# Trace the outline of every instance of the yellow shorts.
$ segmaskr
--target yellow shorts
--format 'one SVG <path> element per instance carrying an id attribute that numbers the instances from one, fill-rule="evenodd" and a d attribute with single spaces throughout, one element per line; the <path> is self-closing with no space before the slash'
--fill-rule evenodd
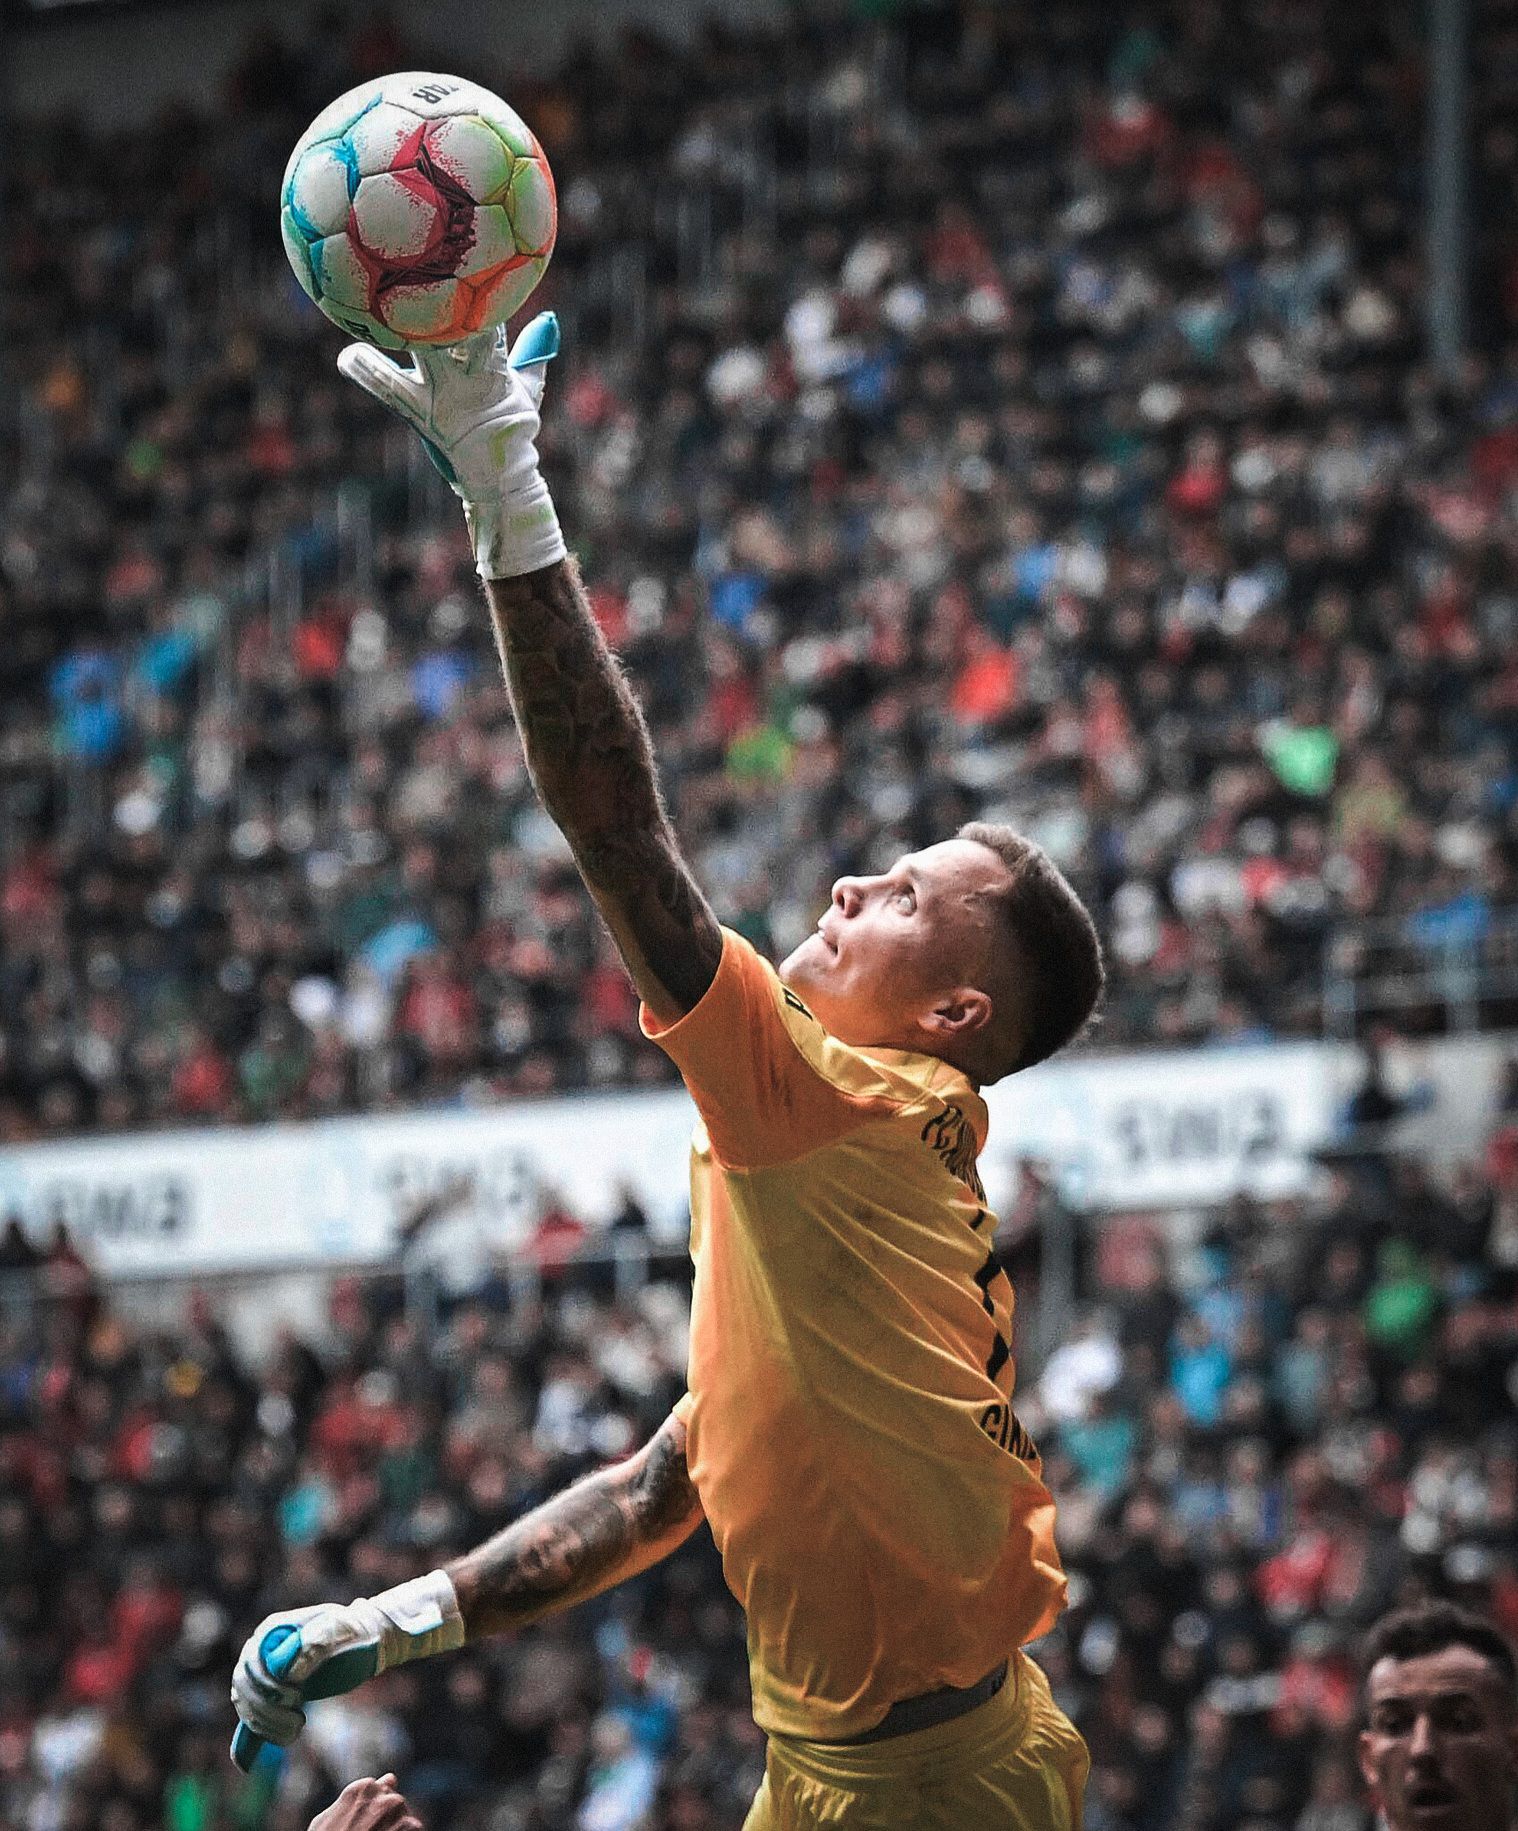
<path id="1" fill-rule="evenodd" d="M 1082 1738 L 1054 1701 L 1043 1672 L 1029 1656 L 1015 1653 L 1006 1683 L 996 1696 L 957 1720 L 876 1743 L 849 1747 L 776 1736 L 769 1737 L 765 1778 L 744 1823 L 744 1831 L 810 1831 L 843 1826 L 849 1831 L 1080 1831 L 1089 1756 Z"/>

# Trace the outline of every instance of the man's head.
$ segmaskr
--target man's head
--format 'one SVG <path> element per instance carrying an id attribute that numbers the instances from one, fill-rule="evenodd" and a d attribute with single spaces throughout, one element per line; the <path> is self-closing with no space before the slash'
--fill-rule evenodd
<path id="1" fill-rule="evenodd" d="M 832 1033 L 852 1045 L 911 1049 L 950 1061 L 978 1083 L 989 1083 L 1051 1055 L 1080 1032 L 1098 1002 L 1104 982 L 1100 946 L 1088 913 L 1043 849 L 1005 827 L 972 822 L 951 839 L 904 857 L 883 874 L 839 879 L 816 932 L 783 962 L 781 975 Z"/>
<path id="2" fill-rule="evenodd" d="M 1365 1728 L 1359 1737 L 1359 1767 L 1392 1831 L 1511 1831 L 1514 1780 L 1518 1778 L 1518 1668 L 1512 1648 L 1495 1628 L 1478 1616 L 1447 1603 L 1429 1603 L 1392 1613 L 1371 1630 L 1365 1649 Z"/>

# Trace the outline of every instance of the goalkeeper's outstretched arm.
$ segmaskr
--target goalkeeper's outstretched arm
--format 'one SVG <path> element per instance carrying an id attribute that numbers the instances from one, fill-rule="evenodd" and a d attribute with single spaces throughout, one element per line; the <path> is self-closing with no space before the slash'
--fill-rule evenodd
<path id="1" fill-rule="evenodd" d="M 714 980 L 723 950 L 719 926 L 682 856 L 660 797 L 648 732 L 629 685 L 599 630 L 564 542 L 535 448 L 546 367 L 559 348 L 556 319 L 541 313 L 509 348 L 501 332 L 451 350 L 416 349 L 407 368 L 364 345 L 352 345 L 338 358 L 342 372 L 419 431 L 435 461 L 462 501 L 528 765 L 545 805 L 563 832 L 640 995 L 660 1022 L 669 1023 L 693 1007 Z"/>
<path id="2" fill-rule="evenodd" d="M 587 1599 L 651 1567 L 687 1540 L 704 1516 L 686 1465 L 686 1425 L 672 1415 L 643 1449 L 627 1461 L 587 1476 L 529 1513 L 462 1558 L 446 1566 L 469 1640 L 523 1626 Z"/>
<path id="3" fill-rule="evenodd" d="M 567 558 L 538 572 L 485 581 L 499 650 L 530 771 L 546 809 L 566 836 L 580 870 L 642 998 L 660 1021 L 671 1022 L 695 1005 L 714 979 L 723 949 L 718 923 L 684 860 L 659 794 L 650 740 L 640 709 L 590 610 L 574 561 Z"/>

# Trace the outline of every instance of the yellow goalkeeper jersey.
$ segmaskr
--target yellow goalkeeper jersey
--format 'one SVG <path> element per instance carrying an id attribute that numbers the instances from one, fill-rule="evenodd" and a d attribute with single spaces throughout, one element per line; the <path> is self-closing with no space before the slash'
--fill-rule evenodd
<path id="1" fill-rule="evenodd" d="M 1015 1648 L 1049 1629 L 1067 1590 L 1053 1539 L 1054 1508 L 1036 1450 L 1012 1412 L 1011 1287 L 990 1246 L 994 1225 L 975 1164 L 986 1134 L 986 1107 L 962 1072 L 925 1054 L 847 1046 L 830 1035 L 743 938 L 727 930 L 719 973 L 697 1007 L 669 1026 L 643 1011 L 643 1028 L 678 1064 L 700 1114 L 692 1149 L 693 1300 L 688 1392 L 679 1409 L 688 1426 L 688 1461 L 732 1589 L 746 1612 L 755 1719 L 766 1732 L 840 1740 L 872 1728 L 895 1701 L 943 1686 L 970 1686 Z"/>

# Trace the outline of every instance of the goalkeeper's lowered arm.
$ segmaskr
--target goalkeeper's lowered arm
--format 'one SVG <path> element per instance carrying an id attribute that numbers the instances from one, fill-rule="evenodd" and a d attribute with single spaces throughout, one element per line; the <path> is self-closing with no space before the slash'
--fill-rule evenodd
<path id="1" fill-rule="evenodd" d="M 397 1665 L 455 1649 L 470 1640 L 520 1627 L 579 1603 L 649 1568 L 689 1537 L 704 1516 L 686 1464 L 686 1426 L 674 1414 L 634 1457 L 580 1480 L 454 1563 L 368 1598 L 281 1610 L 265 1618 L 245 1643 L 232 1678 L 232 1699 L 240 1719 L 232 1753 L 239 1766 L 250 1767 L 263 1741 L 286 1745 L 299 1735 L 308 1702 L 344 1693 Z"/>
<path id="2" fill-rule="evenodd" d="M 478 1548 L 444 1568 L 454 1587 L 468 1640 L 523 1626 L 587 1599 L 651 1567 L 681 1545 L 703 1520 L 703 1510 L 686 1465 L 686 1426 L 673 1414 L 641 1451 L 627 1461 L 587 1476 L 522 1517 Z"/>

